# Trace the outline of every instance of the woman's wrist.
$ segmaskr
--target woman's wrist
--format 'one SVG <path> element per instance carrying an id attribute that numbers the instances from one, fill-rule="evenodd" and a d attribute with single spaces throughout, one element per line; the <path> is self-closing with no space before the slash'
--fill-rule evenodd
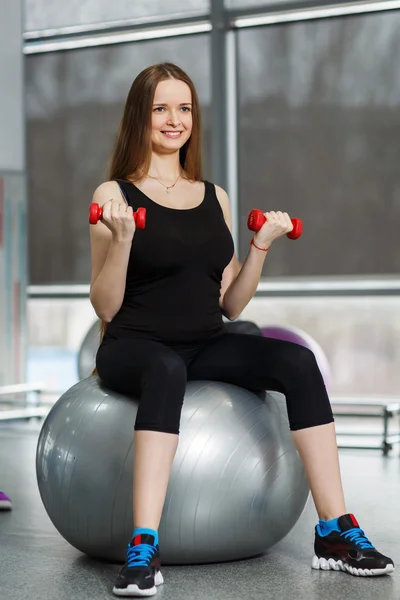
<path id="1" fill-rule="evenodd" d="M 122 236 L 114 235 L 112 237 L 112 243 L 117 246 L 120 245 L 127 244 L 131 245 L 133 240 L 133 237 L 129 236 L 125 236 L 121 235 Z"/>
<path id="2" fill-rule="evenodd" d="M 250 246 L 254 246 L 257 250 L 266 252 L 269 250 L 272 243 L 272 240 L 258 241 L 255 235 L 250 242 Z"/>
<path id="3" fill-rule="evenodd" d="M 260 251 L 267 252 L 269 249 L 269 247 L 263 247 L 259 246 L 255 243 L 253 239 L 252 239 L 250 243 L 250 247 L 252 246 L 258 250 Z"/>

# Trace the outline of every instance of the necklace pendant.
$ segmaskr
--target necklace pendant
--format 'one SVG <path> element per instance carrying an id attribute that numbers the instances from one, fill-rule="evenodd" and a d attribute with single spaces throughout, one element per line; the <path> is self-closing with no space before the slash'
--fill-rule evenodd
<path id="1" fill-rule="evenodd" d="M 166 193 L 169 193 L 169 189 L 168 186 L 166 189 Z"/>

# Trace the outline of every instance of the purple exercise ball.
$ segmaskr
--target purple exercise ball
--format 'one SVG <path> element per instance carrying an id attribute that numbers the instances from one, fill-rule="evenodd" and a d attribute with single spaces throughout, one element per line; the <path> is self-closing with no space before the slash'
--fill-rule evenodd
<path id="1" fill-rule="evenodd" d="M 274 325 L 269 325 L 261 328 L 264 336 L 267 337 L 290 342 L 295 343 L 309 349 L 313 352 L 322 375 L 326 388 L 329 389 L 331 382 L 331 369 L 327 358 L 322 348 L 314 338 L 299 328 Z"/>

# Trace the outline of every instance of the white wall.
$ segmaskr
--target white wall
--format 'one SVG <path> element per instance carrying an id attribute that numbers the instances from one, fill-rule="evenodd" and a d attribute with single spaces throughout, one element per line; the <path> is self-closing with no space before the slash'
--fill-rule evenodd
<path id="1" fill-rule="evenodd" d="M 0 385 L 25 380 L 25 332 L 26 246 L 26 200 L 24 167 L 25 161 L 24 137 L 22 28 L 22 9 L 21 0 L 1 0 L 0 13 Z"/>
<path id="2" fill-rule="evenodd" d="M 22 43 L 22 4 L 20 0 L 1 0 L 0 15 L 0 139 L 0 171 L 23 171 L 25 162 L 24 147 L 23 94 L 23 66 Z"/>

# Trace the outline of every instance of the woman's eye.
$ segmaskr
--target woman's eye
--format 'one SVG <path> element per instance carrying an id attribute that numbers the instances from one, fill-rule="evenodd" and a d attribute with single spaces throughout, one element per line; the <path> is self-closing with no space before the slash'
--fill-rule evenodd
<path id="1" fill-rule="evenodd" d="M 162 112 L 166 110 L 165 107 L 163 107 L 159 106 L 161 107 L 156 107 L 154 108 L 154 112 Z M 191 111 L 191 107 L 181 107 L 181 111 L 185 112 L 189 112 Z"/>

